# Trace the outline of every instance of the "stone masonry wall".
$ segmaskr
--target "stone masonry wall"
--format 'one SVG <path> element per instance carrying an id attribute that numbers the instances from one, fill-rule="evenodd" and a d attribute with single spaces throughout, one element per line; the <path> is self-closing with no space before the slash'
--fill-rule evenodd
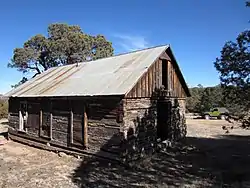
<path id="1" fill-rule="evenodd" d="M 121 131 L 124 135 L 124 142 L 122 146 L 123 148 L 122 159 L 128 161 L 135 160 L 142 157 L 147 154 L 152 153 L 156 142 L 157 136 L 157 118 L 156 114 L 157 110 L 155 101 L 148 99 L 125 99 L 124 102 L 124 120 L 123 118 L 124 125 Z"/>
<path id="2" fill-rule="evenodd" d="M 187 132 L 186 127 L 185 109 L 185 100 L 183 99 L 171 99 L 172 105 L 171 115 L 170 126 L 171 124 L 170 129 L 171 129 L 170 136 L 169 140 L 173 141 L 177 141 L 185 137 Z"/>
<path id="3" fill-rule="evenodd" d="M 124 104 L 123 111 L 124 109 L 123 127 L 121 128 L 124 138 L 122 146 L 122 157 L 123 161 L 131 161 L 136 160 L 154 152 L 159 141 L 157 133 L 158 124 L 159 118 L 157 113 L 159 109 L 158 101 L 149 99 L 125 99 Z M 185 100 L 179 99 L 170 98 L 165 100 L 169 103 L 169 108 L 164 109 L 166 113 L 167 121 L 162 125 L 167 129 L 164 129 L 166 135 L 168 140 L 172 142 L 177 141 L 186 136 L 185 108 Z"/>

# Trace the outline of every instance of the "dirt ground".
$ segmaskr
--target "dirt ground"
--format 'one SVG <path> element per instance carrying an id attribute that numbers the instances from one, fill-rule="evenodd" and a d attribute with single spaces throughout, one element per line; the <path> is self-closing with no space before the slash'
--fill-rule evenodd
<path id="1" fill-rule="evenodd" d="M 0 187 L 4 188 L 21 187 L 66 187 L 109 187 L 113 188 L 117 187 L 145 187 L 150 188 L 156 187 L 160 188 L 171 187 L 250 187 L 250 139 L 250 131 L 239 128 L 237 124 L 229 123 L 222 120 L 211 120 L 187 119 L 188 130 L 187 138 L 180 143 L 154 155 L 137 164 L 132 168 L 121 166 L 115 163 L 98 159 L 83 158 L 79 159 L 72 156 L 64 155 L 60 156 L 56 153 L 38 149 L 10 141 L 5 144 L 0 146 Z M 0 142 L 3 140 L 7 126 L 6 120 L 0 120 Z M 223 125 L 227 127 L 229 131 L 221 129 Z"/>

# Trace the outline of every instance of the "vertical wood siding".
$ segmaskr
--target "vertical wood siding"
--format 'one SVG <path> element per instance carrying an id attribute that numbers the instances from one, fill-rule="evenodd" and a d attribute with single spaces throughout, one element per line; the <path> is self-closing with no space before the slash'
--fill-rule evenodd
<path id="1" fill-rule="evenodd" d="M 171 97 L 185 98 L 186 96 L 184 89 L 178 77 L 176 69 L 171 61 L 158 59 L 155 63 L 150 66 L 145 74 L 140 78 L 136 84 L 131 90 L 131 91 L 127 93 L 126 98 L 150 98 L 155 90 L 160 88 L 163 84 L 167 86 L 167 89 L 165 86 L 165 89 L 169 91 Z M 162 75 L 162 73 L 166 73 L 168 75 Z M 168 80 L 163 80 L 163 79 L 167 79 Z M 161 69 L 164 68 L 165 70 Z M 162 64 L 165 63 L 165 65 Z"/>

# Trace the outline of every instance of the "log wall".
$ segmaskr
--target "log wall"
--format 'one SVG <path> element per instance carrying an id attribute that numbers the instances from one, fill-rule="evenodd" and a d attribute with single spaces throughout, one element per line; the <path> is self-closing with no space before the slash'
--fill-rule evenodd
<path id="1" fill-rule="evenodd" d="M 159 98 L 153 98 L 122 99 L 119 98 L 111 100 L 107 99 L 75 100 L 61 101 L 61 104 L 65 104 L 65 108 L 58 106 L 60 103 L 53 100 L 43 100 L 48 103 L 38 111 L 38 116 L 42 114 L 41 122 L 33 121 L 36 125 L 32 126 L 35 131 L 27 129 L 26 135 L 36 138 L 40 137 L 47 139 L 47 142 L 54 143 L 70 148 L 77 148 L 81 150 L 86 150 L 96 153 L 102 151 L 121 158 L 126 161 L 137 159 L 153 152 L 157 144 L 157 140 L 160 136 L 157 130 L 163 130 L 167 135 L 166 139 L 171 140 L 178 140 L 186 135 L 185 110 L 185 99 L 165 98 L 168 102 L 167 108 L 161 106 Z M 9 121 L 11 129 L 18 131 L 19 127 L 19 118 L 16 110 L 9 112 Z M 88 118 L 87 130 L 88 128 L 88 145 L 86 149 L 84 143 L 84 132 L 83 128 L 84 116 L 84 106 L 85 104 Z M 167 116 L 167 120 L 163 118 L 163 127 L 159 128 L 161 117 L 159 109 L 163 111 L 163 117 Z M 14 100 L 10 99 L 10 106 L 19 106 L 15 104 L 22 101 Z M 26 99 L 28 105 L 30 100 Z"/>
<path id="2" fill-rule="evenodd" d="M 82 150 L 87 149 L 94 152 L 101 150 L 114 154 L 118 154 L 119 152 L 121 140 L 120 131 L 123 119 L 123 111 L 122 113 L 123 106 L 120 97 L 114 97 L 112 98 L 109 97 L 105 98 L 89 98 L 57 99 L 53 98 L 49 99 L 36 99 L 34 104 L 34 98 L 10 98 L 9 103 L 10 106 L 9 111 L 9 118 L 10 128 L 18 132 L 19 126 L 19 116 L 20 104 L 25 102 L 27 105 L 28 117 L 27 124 L 24 128 L 25 133 L 33 138 L 41 137 L 51 143 L 57 143 L 69 147 L 75 147 Z M 88 148 L 85 147 L 84 142 L 84 131 L 83 127 L 84 119 L 84 109 L 87 115 Z"/>

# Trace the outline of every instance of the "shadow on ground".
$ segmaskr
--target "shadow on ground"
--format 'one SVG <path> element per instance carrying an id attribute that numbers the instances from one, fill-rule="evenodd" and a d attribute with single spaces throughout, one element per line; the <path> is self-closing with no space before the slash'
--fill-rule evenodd
<path id="1" fill-rule="evenodd" d="M 0 132 L 0 138 L 2 136 L 6 139 L 8 139 L 8 132 Z"/>
<path id="2" fill-rule="evenodd" d="M 250 148 L 250 136 L 220 136 L 216 139 L 208 138 L 198 138 L 188 137 L 184 142 L 166 150 L 158 153 L 149 158 L 134 165 L 133 168 L 127 168 L 121 165 L 98 159 L 94 159 L 84 160 L 78 168 L 74 172 L 72 176 L 73 182 L 80 187 L 164 187 L 183 187 L 187 186 L 192 187 L 250 187 Z"/>

